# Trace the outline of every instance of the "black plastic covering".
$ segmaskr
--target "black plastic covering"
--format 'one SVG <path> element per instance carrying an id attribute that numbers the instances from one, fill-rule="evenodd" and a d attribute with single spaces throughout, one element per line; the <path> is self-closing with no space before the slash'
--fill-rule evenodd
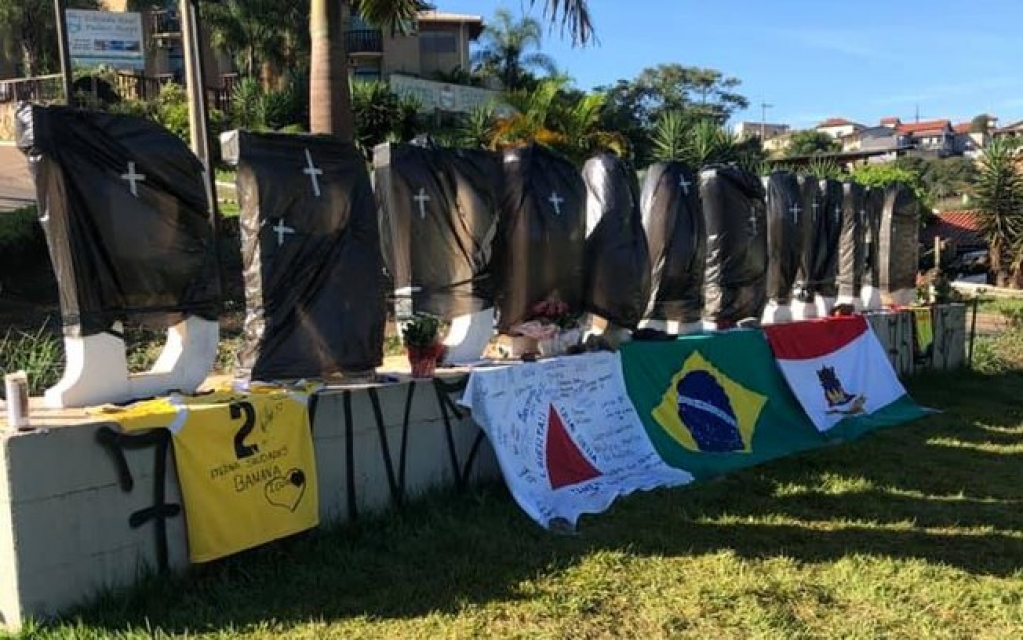
<path id="1" fill-rule="evenodd" d="M 761 318 L 766 303 L 767 237 L 764 187 L 758 177 L 738 167 L 729 165 L 707 167 L 700 173 L 700 192 L 707 234 L 707 244 L 704 317 L 716 322 L 719 327 L 728 327 L 746 318 Z"/>
<path id="2" fill-rule="evenodd" d="M 639 187 L 635 170 L 615 154 L 605 153 L 589 159 L 583 167 L 582 174 L 587 190 L 586 220 L 584 309 L 622 327 L 634 330 L 642 318 L 649 299 L 651 284 L 650 257 L 639 206 Z"/>
<path id="3" fill-rule="evenodd" d="M 232 131 L 221 137 L 224 160 L 236 166 L 247 308 L 244 331 L 245 343 L 239 355 L 237 377 L 258 380 L 292 379 L 368 370 L 381 365 L 386 313 L 385 286 L 374 197 L 364 159 L 355 147 L 325 136 L 266 134 Z"/>
<path id="4" fill-rule="evenodd" d="M 864 274 L 863 285 L 879 288 L 880 284 L 880 271 L 879 256 L 881 216 L 884 203 L 884 189 L 876 187 L 872 187 L 867 190 L 864 202 L 866 215 L 863 227 L 864 245 Z"/>
<path id="5" fill-rule="evenodd" d="M 700 321 L 703 307 L 703 291 L 706 262 L 706 234 L 697 178 L 689 168 L 679 162 L 656 163 L 647 169 L 641 194 L 641 211 L 650 255 L 651 293 L 645 317 L 654 320 L 677 321 L 684 324 Z"/>
<path id="6" fill-rule="evenodd" d="M 494 152 L 401 144 L 380 144 L 374 151 L 374 183 L 379 209 L 379 220 L 384 260 L 399 296 L 411 295 L 411 312 L 427 312 L 445 319 L 476 312 L 494 305 L 494 285 L 490 263 L 498 224 L 498 212 L 501 184 L 503 178 L 501 156 Z"/>
<path id="7" fill-rule="evenodd" d="M 793 286 L 799 270 L 803 253 L 803 229 L 806 218 L 803 203 L 803 197 L 798 180 L 794 174 L 783 171 L 775 171 L 763 179 L 766 192 L 766 207 L 768 238 L 768 258 L 767 295 L 769 300 L 773 300 L 780 304 L 787 304 L 791 301 Z"/>
<path id="8" fill-rule="evenodd" d="M 904 184 L 898 183 L 885 188 L 879 240 L 880 285 L 883 291 L 890 293 L 899 290 L 915 288 L 919 249 L 919 215 L 920 203 L 910 188 Z"/>
<path id="9" fill-rule="evenodd" d="M 816 294 L 825 297 L 836 297 L 839 256 L 839 248 L 843 218 L 844 196 L 842 182 L 828 179 L 819 181 L 820 205 L 818 211 L 816 241 L 818 245 L 815 256 L 812 285 Z"/>
<path id="10" fill-rule="evenodd" d="M 58 283 L 65 334 L 90 335 L 109 331 L 116 321 L 132 320 L 154 327 L 168 327 L 190 314 L 216 321 L 220 307 L 218 261 L 200 162 L 180 139 L 149 120 L 134 117 L 24 104 L 17 110 L 17 145 L 27 157 L 36 186 L 38 209 Z"/>
<path id="11" fill-rule="evenodd" d="M 813 301 L 816 291 L 815 287 L 816 268 L 820 261 L 819 256 L 824 249 L 823 235 L 820 231 L 820 217 L 823 210 L 823 195 L 820 190 L 819 180 L 812 176 L 801 175 L 797 178 L 801 196 L 801 215 L 803 219 L 800 226 L 801 236 L 801 250 L 799 267 L 794 288 L 794 298 L 800 302 L 809 303 Z"/>
<path id="12" fill-rule="evenodd" d="M 838 295 L 844 298 L 848 297 L 859 298 L 862 286 L 865 262 L 864 255 L 864 234 L 866 211 L 866 189 L 858 183 L 847 182 L 842 184 L 843 192 L 842 221 L 839 244 Z"/>
<path id="13" fill-rule="evenodd" d="M 504 152 L 504 183 L 498 239 L 495 243 L 495 272 L 499 286 L 497 301 L 499 331 L 506 333 L 514 326 L 528 319 L 534 304 L 556 297 L 577 313 L 583 310 L 584 275 L 585 209 L 586 188 L 578 171 L 569 161 L 540 145 L 533 144 Z"/>

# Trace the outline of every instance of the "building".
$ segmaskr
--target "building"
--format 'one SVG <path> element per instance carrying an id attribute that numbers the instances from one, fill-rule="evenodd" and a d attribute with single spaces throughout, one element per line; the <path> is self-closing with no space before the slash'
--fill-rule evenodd
<path id="1" fill-rule="evenodd" d="M 906 148 L 910 143 L 909 138 L 891 126 L 880 125 L 875 127 L 867 127 L 842 138 L 843 151 L 893 151 Z"/>
<path id="2" fill-rule="evenodd" d="M 789 125 L 771 123 L 741 122 L 735 126 L 734 131 L 735 135 L 741 139 L 758 138 L 765 142 L 783 135 L 789 133 L 790 129 Z"/>
<path id="3" fill-rule="evenodd" d="M 835 139 L 839 139 L 855 133 L 865 128 L 863 125 L 841 118 L 829 118 L 815 127 L 815 131 L 825 133 Z"/>
<path id="4" fill-rule="evenodd" d="M 996 138 L 1009 137 L 1023 137 L 1023 120 L 1008 124 L 1004 127 L 994 129 L 991 133 L 992 137 Z"/>
<path id="5" fill-rule="evenodd" d="M 973 157 L 980 153 L 987 145 L 990 139 L 990 135 L 987 131 L 975 132 L 971 132 L 972 122 L 964 122 L 953 125 L 953 130 L 955 135 L 954 142 L 954 151 L 955 153 Z"/>
<path id="6" fill-rule="evenodd" d="M 350 16 L 344 30 L 351 74 L 355 79 L 386 80 L 394 73 L 430 79 L 451 78 L 460 70 L 468 72 L 470 68 L 469 47 L 482 33 L 484 24 L 480 16 L 448 13 L 432 10 L 419 12 L 417 19 L 407 34 L 396 34 L 367 25 L 358 15 Z M 141 12 L 145 57 L 144 74 L 150 77 L 183 80 L 184 60 L 181 45 L 181 27 L 174 0 L 154 0 L 151 7 Z M 221 86 L 224 77 L 232 75 L 235 70 L 229 57 L 212 50 L 208 36 L 204 38 L 207 85 Z M 0 78 L 12 78 L 20 75 L 17 61 L 5 60 L 0 53 Z M 103 9 L 114 12 L 124 12 L 128 4 L 128 0 L 102 0 Z"/>
<path id="7" fill-rule="evenodd" d="M 941 156 L 952 155 L 956 147 L 955 142 L 956 134 L 949 119 L 916 122 L 909 124 L 900 124 L 894 128 L 898 133 L 907 137 L 918 150 L 933 152 Z"/>

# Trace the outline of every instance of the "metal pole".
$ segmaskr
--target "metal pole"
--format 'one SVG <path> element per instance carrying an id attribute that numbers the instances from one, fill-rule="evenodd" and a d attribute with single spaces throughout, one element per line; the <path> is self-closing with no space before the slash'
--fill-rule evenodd
<path id="1" fill-rule="evenodd" d="M 976 331 L 977 313 L 981 295 L 984 289 L 979 289 L 972 301 L 972 317 L 967 365 L 969 369 L 973 369 L 972 365 L 974 349 L 974 345 L 976 337 Z"/>
<path id="2" fill-rule="evenodd" d="M 214 244 L 218 257 L 218 271 L 221 293 L 225 292 L 223 272 L 219 265 L 219 242 L 221 235 L 220 220 L 215 185 L 215 170 L 209 152 L 212 142 L 210 137 L 201 34 L 198 18 L 199 11 L 198 0 L 180 0 L 179 6 L 182 35 L 182 46 L 185 59 L 186 81 L 189 100 L 190 146 L 204 167 L 204 183 L 208 205 L 208 214 L 213 232 Z"/>
<path id="3" fill-rule="evenodd" d="M 66 14 L 66 9 L 65 0 L 54 0 L 54 8 L 57 30 L 59 54 L 62 78 L 63 89 L 67 104 L 71 106 L 73 102 L 73 70 L 71 64 L 69 52 L 69 45 L 67 37 Z"/>

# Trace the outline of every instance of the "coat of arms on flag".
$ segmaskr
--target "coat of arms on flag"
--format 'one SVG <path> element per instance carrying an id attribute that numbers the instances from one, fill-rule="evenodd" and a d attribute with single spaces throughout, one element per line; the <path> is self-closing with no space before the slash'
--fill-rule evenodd
<path id="1" fill-rule="evenodd" d="M 767 398 L 742 386 L 721 372 L 698 351 L 693 351 L 685 360 L 680 370 L 672 377 L 660 403 L 652 411 L 653 417 L 670 436 L 682 446 L 692 451 L 714 453 L 751 452 L 754 429 Z"/>
<path id="2" fill-rule="evenodd" d="M 831 415 L 839 414 L 848 416 L 862 414 L 866 400 L 865 396 L 848 393 L 844 388 L 833 367 L 824 366 L 817 372 L 824 394 L 825 399 L 828 405 L 827 413 Z"/>

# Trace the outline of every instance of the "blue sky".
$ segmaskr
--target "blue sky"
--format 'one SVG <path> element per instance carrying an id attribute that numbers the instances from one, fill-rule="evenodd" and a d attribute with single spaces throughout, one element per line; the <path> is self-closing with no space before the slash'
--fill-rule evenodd
<path id="1" fill-rule="evenodd" d="M 555 31 L 548 36 L 543 49 L 584 89 L 635 76 L 642 68 L 668 62 L 715 68 L 742 81 L 740 92 L 751 100 L 751 108 L 732 120 L 761 120 L 760 102 L 770 103 L 766 120 L 807 128 L 828 117 L 840 116 L 870 125 L 890 114 L 912 122 L 919 108 L 920 119 L 949 118 L 960 122 L 985 111 L 998 117 L 1000 126 L 1023 118 L 1023 1 L 1013 0 L 589 0 L 600 43 L 576 50 Z M 540 17 L 544 0 L 530 11 L 528 0 L 434 0 L 439 10 L 490 16 L 499 7 Z"/>

